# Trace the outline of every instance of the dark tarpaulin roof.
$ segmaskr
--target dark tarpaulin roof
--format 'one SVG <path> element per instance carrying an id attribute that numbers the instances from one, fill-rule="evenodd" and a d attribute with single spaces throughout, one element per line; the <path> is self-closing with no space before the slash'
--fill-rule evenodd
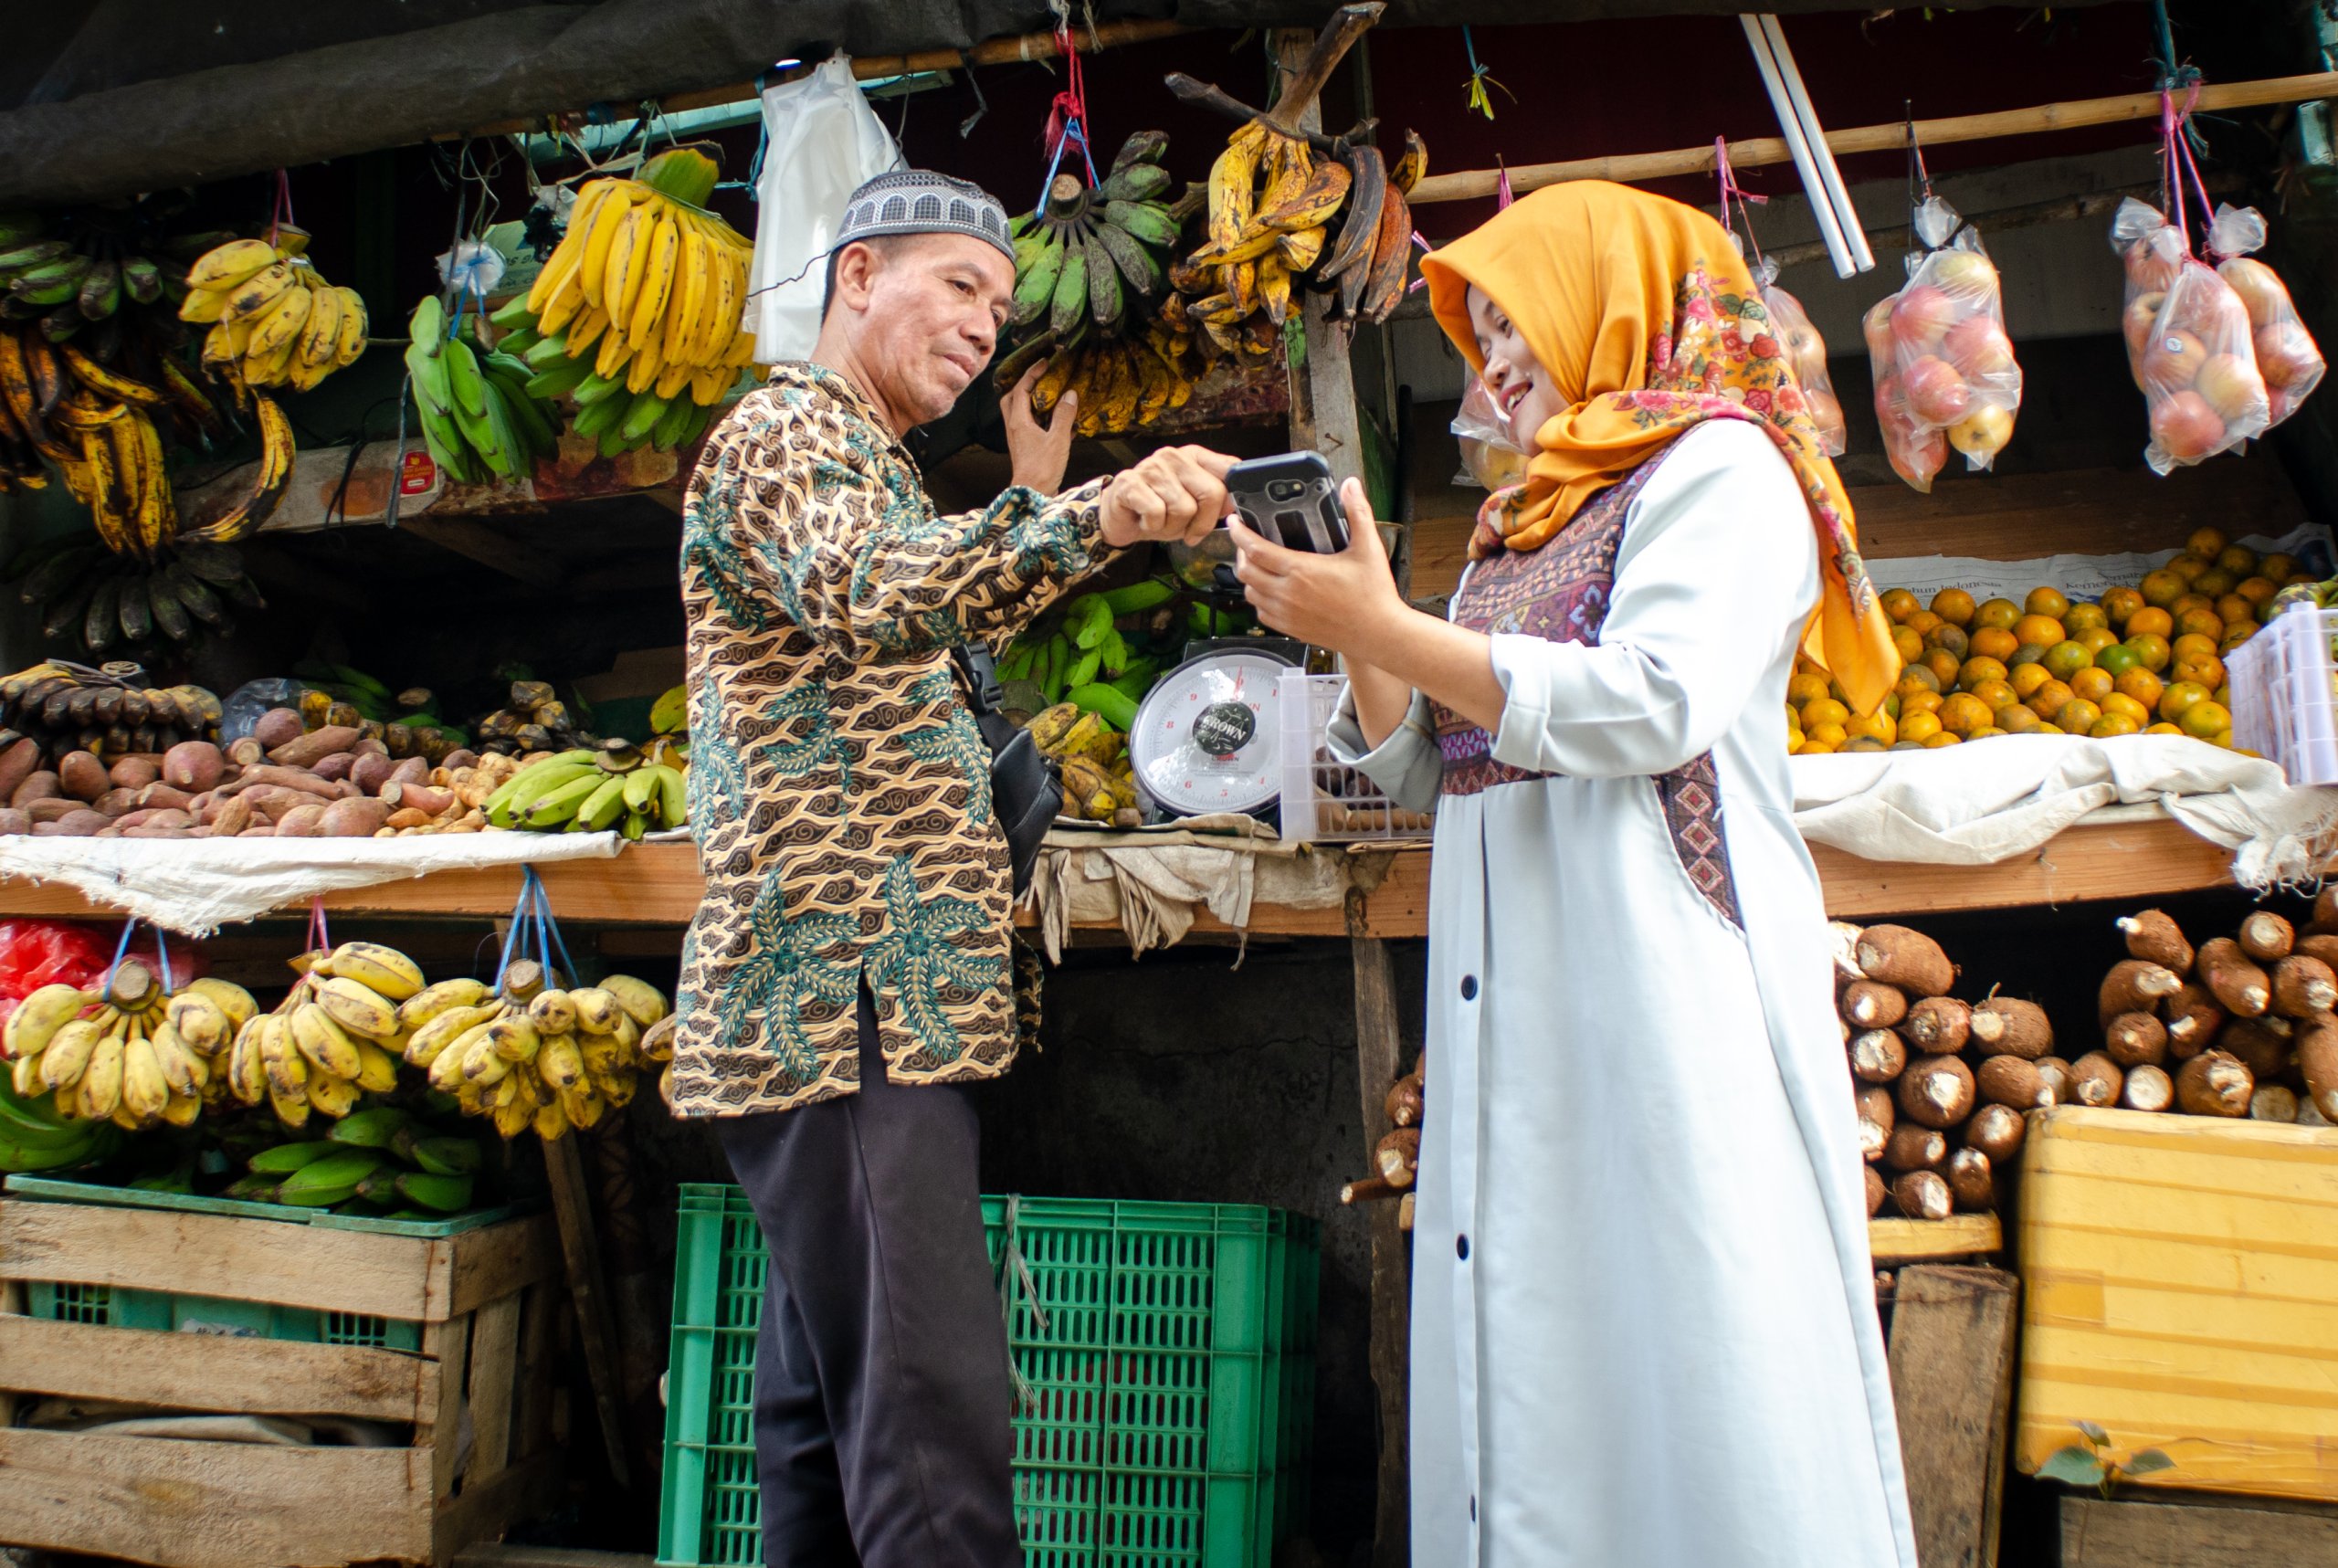
<path id="1" fill-rule="evenodd" d="M 207 181 L 408 143 L 476 125 L 747 81 L 774 61 L 826 44 L 865 57 L 955 47 L 1053 26 L 1043 0 L 582 0 L 532 5 L 517 0 L 336 0 L 304 6 L 233 0 L 18 0 L 0 79 L 0 205 L 49 205 Z M 1547 23 L 1634 16 L 1735 13 L 1743 0 L 1392 0 L 1380 26 Z M 1093 19 L 1169 18 L 1195 28 L 1316 24 L 1333 8 L 1321 0 L 1100 0 Z M 1847 9 L 1838 0 L 1767 0 L 1779 12 Z"/>

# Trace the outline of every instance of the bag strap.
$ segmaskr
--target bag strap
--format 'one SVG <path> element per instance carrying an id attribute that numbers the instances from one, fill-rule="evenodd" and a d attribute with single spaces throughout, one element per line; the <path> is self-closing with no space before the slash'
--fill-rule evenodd
<path id="1" fill-rule="evenodd" d="M 994 658 L 987 647 L 979 644 L 963 643 L 951 647 L 951 657 L 966 682 L 968 709 L 978 719 L 1002 713 L 1005 693 L 997 676 Z"/>

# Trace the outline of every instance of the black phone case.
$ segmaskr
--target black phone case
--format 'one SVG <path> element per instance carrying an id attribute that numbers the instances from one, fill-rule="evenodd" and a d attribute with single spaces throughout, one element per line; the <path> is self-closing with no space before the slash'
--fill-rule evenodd
<path id="1" fill-rule="evenodd" d="M 1348 542 L 1347 522 L 1328 463 L 1317 453 L 1302 452 L 1239 462 L 1227 472 L 1228 495 L 1247 525 L 1268 539 L 1294 550 L 1331 554 L 1345 549 Z M 1299 493 L 1276 496 L 1274 487 L 1299 484 Z"/>

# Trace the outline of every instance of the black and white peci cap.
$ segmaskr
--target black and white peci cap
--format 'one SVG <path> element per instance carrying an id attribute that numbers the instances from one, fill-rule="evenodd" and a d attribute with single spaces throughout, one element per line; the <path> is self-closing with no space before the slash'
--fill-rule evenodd
<path id="1" fill-rule="evenodd" d="M 929 234 L 960 234 L 991 243 L 1011 259 L 1014 254 L 1006 211 L 998 200 L 971 183 L 930 171 L 902 170 L 880 174 L 859 186 L 850 197 L 835 247 L 877 237 Z"/>

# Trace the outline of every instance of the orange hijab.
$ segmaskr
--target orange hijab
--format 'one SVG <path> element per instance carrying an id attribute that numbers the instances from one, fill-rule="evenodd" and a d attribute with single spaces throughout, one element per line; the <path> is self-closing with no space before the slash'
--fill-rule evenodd
<path id="1" fill-rule="evenodd" d="M 1858 550 L 1851 507 L 1818 438 L 1746 266 L 1716 221 L 1694 208 L 1627 186 L 1579 180 L 1540 189 L 1422 261 L 1436 319 L 1475 370 L 1484 369 L 1465 300 L 1475 284 L 1511 318 L 1569 405 L 1537 431 L 1524 483 L 1495 493 L 1482 508 L 1470 555 L 1537 548 L 1559 533 L 1584 504 L 1708 418 L 1754 422 L 1776 443 L 1799 479 L 1819 536 L 1823 586 L 1805 649 L 1832 673 L 1857 710 L 1870 712 L 1890 690 L 1902 664 Z"/>

